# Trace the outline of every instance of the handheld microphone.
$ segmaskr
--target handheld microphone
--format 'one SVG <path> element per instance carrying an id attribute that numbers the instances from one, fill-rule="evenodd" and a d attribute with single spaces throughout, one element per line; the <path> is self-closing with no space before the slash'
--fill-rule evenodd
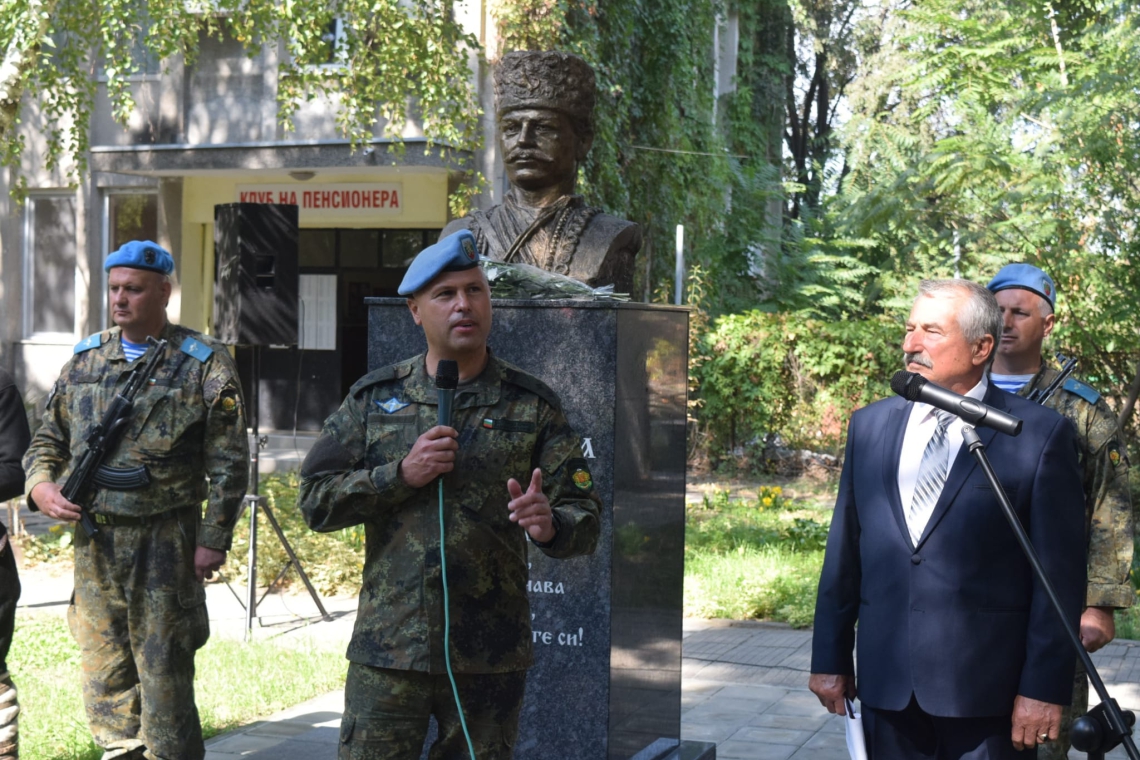
<path id="1" fill-rule="evenodd" d="M 920 401 L 960 417 L 967 423 L 974 426 L 988 427 L 1010 436 L 1016 436 L 1021 432 L 1022 420 L 971 398 L 960 395 L 929 381 L 917 373 L 900 370 L 893 375 L 890 385 L 892 390 L 909 401 Z"/>
<path id="2" fill-rule="evenodd" d="M 438 394 L 438 425 L 451 427 L 451 423 L 453 399 L 458 385 L 459 375 L 457 361 L 443 359 L 438 362 L 435 383 Z"/>

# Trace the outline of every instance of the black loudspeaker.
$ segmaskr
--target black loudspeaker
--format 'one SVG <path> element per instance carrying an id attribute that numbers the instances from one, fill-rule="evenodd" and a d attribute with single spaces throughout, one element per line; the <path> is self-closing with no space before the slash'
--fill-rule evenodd
<path id="1" fill-rule="evenodd" d="M 298 207 L 294 205 L 232 203 L 215 205 L 215 259 L 214 336 L 225 343 L 250 346 L 293 345 L 298 344 Z"/>

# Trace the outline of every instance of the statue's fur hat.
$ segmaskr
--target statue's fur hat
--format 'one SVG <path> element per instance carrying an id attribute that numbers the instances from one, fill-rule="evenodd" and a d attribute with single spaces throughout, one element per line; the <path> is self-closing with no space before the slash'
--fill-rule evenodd
<path id="1" fill-rule="evenodd" d="M 584 60 L 574 54 L 552 51 L 521 51 L 508 53 L 502 57 L 494 72 L 494 86 L 497 116 L 520 108 L 543 108 L 562 112 L 592 132 L 592 118 L 596 97 L 596 83 L 594 71 Z"/>

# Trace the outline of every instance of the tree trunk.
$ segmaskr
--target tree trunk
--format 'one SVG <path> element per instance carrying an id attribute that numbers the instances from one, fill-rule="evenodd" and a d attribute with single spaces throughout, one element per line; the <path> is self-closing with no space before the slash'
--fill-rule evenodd
<path id="1" fill-rule="evenodd" d="M 1118 426 L 1122 432 L 1131 417 L 1138 398 L 1140 395 L 1140 364 L 1138 364 L 1136 373 L 1130 385 L 1128 395 L 1118 417 Z"/>
<path id="2" fill-rule="evenodd" d="M 16 30 L 0 63 L 0 140 L 6 139 L 9 130 L 15 122 L 28 71 L 34 63 L 39 51 L 41 41 L 49 29 L 50 19 L 59 0 L 29 0 L 25 16 L 16 25 Z"/>

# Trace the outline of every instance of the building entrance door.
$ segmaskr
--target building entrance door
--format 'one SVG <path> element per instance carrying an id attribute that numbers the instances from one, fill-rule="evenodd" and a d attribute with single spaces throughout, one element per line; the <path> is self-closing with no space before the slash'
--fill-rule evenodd
<path id="1" fill-rule="evenodd" d="M 325 419 L 338 407 L 352 385 L 367 372 L 367 311 L 363 299 L 373 296 L 394 296 L 413 256 L 438 239 L 439 229 L 334 229 L 300 229 L 299 251 L 300 293 L 300 346 L 261 350 L 260 408 L 262 427 L 283 430 L 319 431 Z M 237 358 L 243 378 L 249 376 L 253 351 L 239 348 Z"/>

